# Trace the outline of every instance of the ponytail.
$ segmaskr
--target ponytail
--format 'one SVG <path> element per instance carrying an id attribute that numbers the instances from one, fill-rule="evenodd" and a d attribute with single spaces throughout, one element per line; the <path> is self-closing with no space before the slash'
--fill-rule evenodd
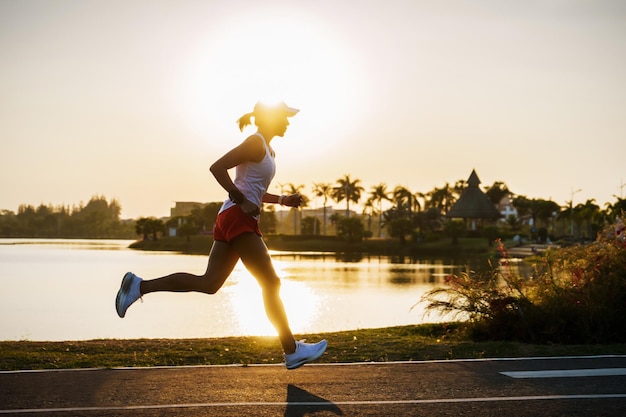
<path id="1" fill-rule="evenodd" d="M 240 131 L 243 131 L 245 127 L 246 127 L 251 124 L 251 117 L 255 115 L 254 114 L 253 112 L 251 113 L 247 113 L 240 117 L 237 121 L 238 125 L 239 125 Z"/>

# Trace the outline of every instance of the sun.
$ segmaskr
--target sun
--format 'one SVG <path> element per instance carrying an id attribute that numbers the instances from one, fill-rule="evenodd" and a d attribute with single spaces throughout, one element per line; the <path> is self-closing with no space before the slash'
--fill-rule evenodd
<path id="1" fill-rule="evenodd" d="M 331 127 L 340 125 L 347 113 L 355 111 L 359 104 L 357 77 L 358 72 L 348 47 L 342 44 L 337 37 L 323 28 L 323 23 L 301 13 L 260 9 L 246 14 L 238 15 L 211 32 L 211 37 L 195 50 L 193 57 L 186 65 L 185 85 L 181 90 L 181 94 L 187 94 L 180 109 L 191 128 L 201 133 L 217 130 L 224 133 L 235 134 L 234 121 L 243 114 L 250 111 L 257 101 L 283 101 L 292 106 L 302 110 L 289 128 L 289 134 L 297 134 L 307 141 L 309 135 L 316 138 L 316 149 L 321 152 L 333 144 L 321 140 Z"/>

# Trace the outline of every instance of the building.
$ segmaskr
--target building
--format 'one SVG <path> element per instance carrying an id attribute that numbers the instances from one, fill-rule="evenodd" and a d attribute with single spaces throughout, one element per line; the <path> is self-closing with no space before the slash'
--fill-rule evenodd
<path id="1" fill-rule="evenodd" d="M 474 169 L 467 181 L 467 187 L 463 191 L 459 199 L 455 202 L 446 215 L 449 218 L 461 218 L 465 220 L 470 230 L 476 230 L 477 222 L 490 221 L 495 221 L 503 216 L 500 212 L 487 196 L 479 187 L 480 181 Z"/>
<path id="2" fill-rule="evenodd" d="M 183 217 L 187 216 L 191 214 L 193 209 L 205 207 L 206 203 L 192 202 L 175 202 L 175 206 L 170 209 L 170 217 L 174 218 L 175 217 Z"/>
<path id="3" fill-rule="evenodd" d="M 512 203 L 513 195 L 509 193 L 503 197 L 500 201 L 498 205 L 498 209 L 502 216 L 502 221 L 506 221 L 511 215 L 516 218 L 518 217 L 518 213 Z"/>

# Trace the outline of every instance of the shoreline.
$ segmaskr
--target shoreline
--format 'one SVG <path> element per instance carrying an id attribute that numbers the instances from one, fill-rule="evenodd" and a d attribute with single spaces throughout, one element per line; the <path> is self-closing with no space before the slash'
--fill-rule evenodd
<path id="1" fill-rule="evenodd" d="M 401 244 L 397 239 L 386 239 L 370 238 L 357 242 L 349 242 L 341 240 L 333 236 L 318 236 L 264 235 L 264 240 L 269 250 L 285 252 L 303 252 L 316 253 L 350 259 L 356 256 L 392 256 L 415 258 L 429 258 L 438 257 L 448 259 L 460 259 L 484 258 L 495 256 L 496 249 L 495 245 L 490 245 L 488 240 L 484 238 L 460 238 L 457 244 L 453 244 L 451 239 L 447 238 L 431 242 Z M 155 241 L 149 240 L 138 240 L 128 245 L 132 249 L 151 251 L 171 251 L 186 254 L 208 254 L 213 242 L 211 234 L 201 236 L 193 236 L 188 239 L 180 237 L 164 237 Z"/>
<path id="2" fill-rule="evenodd" d="M 129 367 L 218 365 L 276 364 L 284 362 L 277 336 L 248 336 L 204 339 L 101 339 L 82 341 L 49 342 L 19 341 L 0 341 L 0 371 Z M 471 341 L 464 336 L 463 323 L 449 323 L 427 324 L 326 333 L 298 335 L 311 341 L 326 339 L 329 343 L 328 351 L 317 362 L 324 363 L 385 362 L 402 361 L 468 359 L 503 357 L 537 357 L 560 356 L 613 355 L 626 355 L 626 344 L 598 345 L 558 345 L 552 344 L 538 345 L 507 341 Z"/>

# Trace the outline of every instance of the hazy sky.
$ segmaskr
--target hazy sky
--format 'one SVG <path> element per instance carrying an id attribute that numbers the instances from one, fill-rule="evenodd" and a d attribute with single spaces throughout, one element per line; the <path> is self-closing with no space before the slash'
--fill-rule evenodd
<path id="1" fill-rule="evenodd" d="M 564 203 L 573 197 L 576 204 L 592 198 L 601 205 L 626 192 L 621 186 L 626 180 L 626 2 L 617 0 L 548 0 L 526 1 L 486 0 L 315 0 L 287 0 L 68 1 L 0 0 L 0 209 L 17 210 L 19 204 L 76 204 L 97 194 L 120 200 L 124 218 L 168 215 L 174 201 L 222 201 L 226 196 L 208 171 L 210 164 L 254 130 L 239 131 L 234 121 L 261 99 L 281 99 L 302 110 L 293 120 L 286 137 L 273 140 L 279 168 L 270 192 L 279 193 L 278 183 L 303 184 L 310 194 L 313 182 L 334 183 L 346 174 L 359 179 L 367 192 L 376 184 L 401 185 L 419 193 L 468 177 L 475 168 L 484 186 L 502 180 L 517 194 Z"/>

